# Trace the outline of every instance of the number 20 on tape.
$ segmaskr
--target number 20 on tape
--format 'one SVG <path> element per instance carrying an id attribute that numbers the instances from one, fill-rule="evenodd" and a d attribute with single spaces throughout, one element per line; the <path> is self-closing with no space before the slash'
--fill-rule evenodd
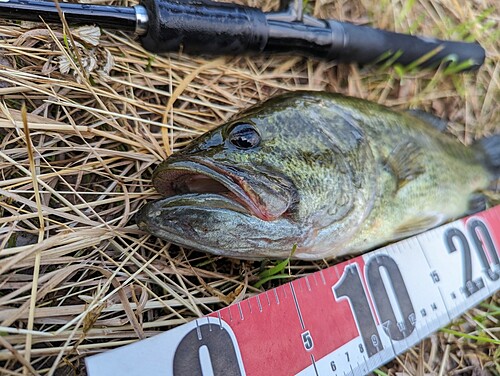
<path id="1" fill-rule="evenodd" d="M 154 337 L 87 358 L 86 363 L 89 376 L 117 375 L 233 376 L 248 375 L 364 375 L 393 358 L 439 328 L 446 325 L 454 318 L 500 289 L 500 206 L 488 210 L 336 265 L 265 292 Z"/>

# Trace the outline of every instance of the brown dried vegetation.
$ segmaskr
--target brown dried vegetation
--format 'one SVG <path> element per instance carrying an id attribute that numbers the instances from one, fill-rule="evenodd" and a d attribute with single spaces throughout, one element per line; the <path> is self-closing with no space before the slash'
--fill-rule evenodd
<path id="1" fill-rule="evenodd" d="M 443 72 L 406 72 L 396 69 L 361 68 L 296 57 L 242 57 L 207 60 L 176 54 L 156 56 L 144 51 L 129 35 L 90 28 L 65 30 L 58 25 L 0 22 L 0 283 L 0 374 L 84 374 L 83 357 L 148 337 L 257 293 L 251 286 L 266 263 L 241 262 L 177 248 L 138 230 L 132 218 L 138 209 L 156 196 L 149 179 L 156 164 L 203 132 L 214 127 L 238 111 L 279 92 L 302 89 L 335 91 L 372 100 L 397 108 L 419 107 L 451 120 L 448 130 L 465 143 L 499 130 L 499 53 L 498 4 L 494 0 L 458 2 L 453 0 L 387 1 L 342 0 L 309 2 L 306 8 L 317 16 L 370 23 L 378 27 L 401 32 L 420 33 L 445 38 L 479 40 L 488 52 L 488 59 L 479 72 L 466 75 L 447 75 Z M 499 294 L 456 321 L 447 332 L 439 332 L 379 370 L 379 374 L 404 375 L 499 375 Z M 296 262 L 291 265 L 291 275 L 295 278 L 327 266 L 326 262 L 312 263 Z M 271 9 L 276 3 L 249 1 L 250 5 Z M 465 335 L 481 336 L 494 341 L 471 340 Z M 25 123 L 30 132 L 23 126 L 23 104 L 26 108 Z"/>

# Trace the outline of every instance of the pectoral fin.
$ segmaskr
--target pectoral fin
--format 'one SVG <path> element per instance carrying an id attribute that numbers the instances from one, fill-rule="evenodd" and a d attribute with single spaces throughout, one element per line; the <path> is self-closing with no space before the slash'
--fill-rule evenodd
<path id="1" fill-rule="evenodd" d="M 443 216 L 438 214 L 439 213 L 433 214 L 426 213 L 419 216 L 414 217 L 400 224 L 394 231 L 394 235 L 398 238 L 406 237 L 418 233 L 423 232 L 440 224 L 443 220 Z"/>
<path id="2" fill-rule="evenodd" d="M 393 173 L 396 179 L 397 183 L 396 191 L 400 189 L 409 182 L 415 179 L 420 175 L 425 172 L 425 168 L 422 163 L 422 152 L 420 148 L 412 142 L 408 141 L 400 144 L 393 150 L 387 158 L 385 166 L 388 169 Z"/>

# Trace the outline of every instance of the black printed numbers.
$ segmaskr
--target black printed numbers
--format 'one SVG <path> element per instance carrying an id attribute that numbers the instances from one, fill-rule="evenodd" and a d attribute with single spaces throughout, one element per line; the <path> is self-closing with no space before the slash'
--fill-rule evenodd
<path id="1" fill-rule="evenodd" d="M 344 272 L 341 278 L 333 288 L 334 294 L 337 301 L 345 297 L 348 299 L 352 311 L 369 358 L 381 350 L 381 343 L 376 325 L 372 315 L 366 294 L 362 284 L 357 264 L 352 264 L 345 268 Z"/>
<path id="2" fill-rule="evenodd" d="M 399 268 L 394 260 L 386 255 L 377 255 L 369 260 L 365 266 L 365 271 L 368 287 L 377 312 L 386 333 L 391 339 L 397 341 L 405 339 L 414 331 L 416 318 L 413 306 Z M 357 263 L 347 266 L 340 280 L 332 287 L 336 300 L 348 299 L 350 305 L 368 357 L 371 357 L 383 349 L 376 324 L 368 302 L 367 293 L 363 287 Z"/>
<path id="3" fill-rule="evenodd" d="M 498 254 L 490 234 L 485 224 L 479 220 L 475 219 L 469 221 L 467 226 L 473 241 L 474 246 L 477 252 L 484 271 L 487 276 L 491 281 L 497 281 L 500 277 L 500 262 Z"/>
<path id="4" fill-rule="evenodd" d="M 384 328 L 391 339 L 400 341 L 408 337 L 413 331 L 415 326 L 411 319 L 415 314 L 411 300 L 399 268 L 394 260 L 390 257 L 386 255 L 380 255 L 370 259 L 366 266 L 366 274 L 367 282 L 374 300 L 375 306 Z M 385 284 L 382 274 L 383 272 L 387 276 Z M 391 301 L 389 294 L 391 294 L 395 301 Z M 399 317 L 395 316 L 399 313 Z"/>
<path id="5" fill-rule="evenodd" d="M 438 271 L 432 271 L 430 274 L 431 277 L 434 283 L 436 283 L 440 282 L 440 278 L 438 273 L 436 272 Z"/>
<path id="6" fill-rule="evenodd" d="M 491 236 L 485 224 L 481 221 L 477 219 L 472 219 L 467 224 L 467 230 L 472 240 L 472 244 L 481 264 L 483 272 L 489 280 L 494 281 L 500 279 L 500 261 Z M 456 228 L 450 228 L 444 234 L 446 246 L 449 254 L 460 250 L 462 257 L 462 268 L 463 284 L 461 291 L 468 297 L 480 290 L 485 286 L 482 277 L 473 280 L 472 260 L 471 249 L 468 239 L 463 232 Z"/>
<path id="7" fill-rule="evenodd" d="M 305 351 L 310 351 L 313 349 L 314 345 L 312 338 L 309 331 L 305 331 L 307 332 L 302 333 L 302 338 L 304 346 L 304 348 L 307 350 Z"/>
<path id="8" fill-rule="evenodd" d="M 335 362 L 336 361 L 331 361 L 330 364 L 331 370 L 335 372 L 337 369 Z"/>
<path id="9" fill-rule="evenodd" d="M 462 258 L 462 268 L 463 278 L 464 284 L 462 289 L 467 297 L 478 291 L 478 287 L 476 285 L 472 280 L 472 267 L 470 247 L 466 237 L 461 231 L 455 228 L 451 228 L 445 232 L 445 243 L 447 247 L 449 253 L 453 253 L 457 251 L 456 242 L 461 250 Z"/>
<path id="10" fill-rule="evenodd" d="M 204 324 L 193 329 L 185 335 L 177 347 L 174 355 L 173 366 L 173 376 L 202 376 L 206 374 L 202 368 L 202 364 L 200 361 L 201 354 L 205 353 L 210 360 L 208 365 L 203 365 L 210 368 L 207 372 L 216 376 L 231 375 L 238 376 L 242 375 L 236 352 L 235 346 L 228 332 L 219 328 L 218 325 Z"/>

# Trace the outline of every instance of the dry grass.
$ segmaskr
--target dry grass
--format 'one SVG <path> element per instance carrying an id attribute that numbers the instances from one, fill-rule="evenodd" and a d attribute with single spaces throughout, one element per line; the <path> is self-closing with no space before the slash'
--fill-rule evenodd
<path id="1" fill-rule="evenodd" d="M 452 120 L 448 130 L 466 143 L 484 135 L 499 132 L 499 53 L 498 4 L 493 0 L 460 2 L 453 0 L 388 1 L 343 0 L 308 3 L 308 8 L 319 16 L 362 22 L 369 21 L 381 28 L 429 34 L 444 38 L 478 39 L 488 51 L 487 62 L 478 74 L 447 76 L 441 72 L 406 72 L 402 78 L 396 70 L 360 69 L 356 67 L 291 57 L 225 58 L 210 61 L 179 55 L 155 56 L 148 53 L 126 35 L 104 31 L 95 48 L 89 42 L 89 30 L 71 30 L 71 35 L 79 49 L 68 48 L 73 42 L 57 25 L 19 25 L 9 21 L 1 22 L 0 89 L 0 374 L 85 374 L 82 360 L 85 356 L 151 336 L 256 293 L 251 285 L 264 264 L 225 259 L 177 248 L 138 230 L 132 219 L 138 208 L 156 196 L 149 182 L 155 165 L 194 137 L 224 121 L 239 110 L 279 92 L 300 89 L 336 91 L 400 108 L 419 107 Z M 500 351 L 493 343 L 463 338 L 465 333 L 499 340 L 499 295 L 466 314 L 450 328 L 464 334 L 440 332 L 379 370 L 379 374 L 436 375 L 500 375 Z M 294 277 L 325 267 L 324 263 L 294 263 L 291 269 Z M 249 4 L 270 9 L 273 4 L 251 0 Z M 27 108 L 26 121 L 29 131 L 23 127 L 22 104 Z"/>

